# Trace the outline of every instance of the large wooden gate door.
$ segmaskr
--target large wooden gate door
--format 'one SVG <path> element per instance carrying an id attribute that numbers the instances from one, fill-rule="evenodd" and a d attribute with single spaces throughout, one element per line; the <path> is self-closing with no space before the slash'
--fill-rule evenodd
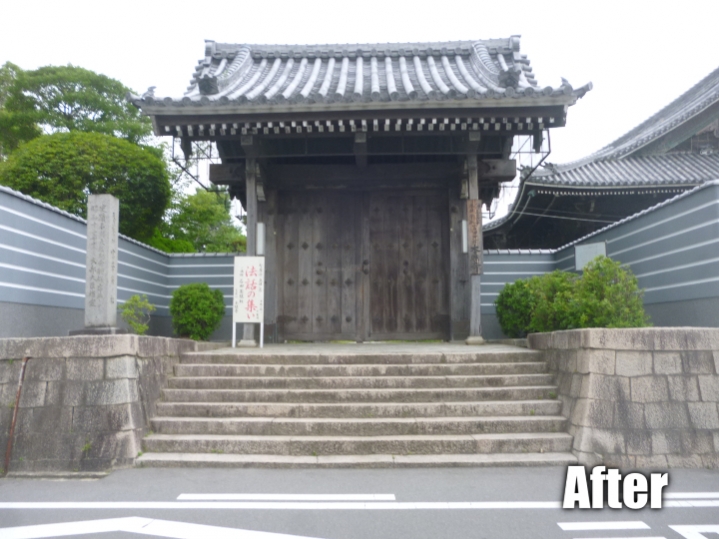
<path id="1" fill-rule="evenodd" d="M 371 321 L 370 338 L 375 340 L 394 339 L 447 339 L 449 335 L 449 262 L 448 199 L 446 191 L 416 191 L 397 193 L 376 192 L 371 195 L 369 237 L 371 249 L 370 268 L 370 303 Z"/>
<path id="2" fill-rule="evenodd" d="M 363 260 L 361 227 L 364 195 L 355 193 L 286 191 L 278 194 L 278 211 L 279 329 L 283 339 L 312 340 L 362 340 L 366 331 L 363 299 L 369 276 L 367 266 L 361 264 Z"/>
<path id="3" fill-rule="evenodd" d="M 279 330 L 283 339 L 319 340 L 445 339 L 449 337 L 448 206 L 447 194 L 443 191 L 387 192 L 330 192 L 284 191 L 278 195 L 278 240 Z"/>

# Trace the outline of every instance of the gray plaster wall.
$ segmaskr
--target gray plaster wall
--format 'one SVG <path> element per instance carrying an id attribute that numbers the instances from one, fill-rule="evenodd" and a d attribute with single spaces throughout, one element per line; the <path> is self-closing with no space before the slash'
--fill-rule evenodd
<path id="1" fill-rule="evenodd" d="M 601 463 L 626 469 L 681 467 L 719 468 L 719 328 L 671 328 L 585 329 L 528 335 L 528 347 L 543 351 L 551 372 L 556 373 L 559 397 L 563 403 L 562 414 L 568 418 L 568 433 L 574 437 L 572 450 L 581 464 L 592 466 Z"/>
<path id="2" fill-rule="evenodd" d="M 688 325 L 719 327 L 719 241 L 719 183 L 712 182 L 579 240 L 576 244 L 606 242 L 608 256 L 627 264 L 638 276 L 640 286 L 645 289 L 645 305 L 656 326 L 673 326 L 679 320 Z M 0 320 L 10 320 L 9 324 L 0 324 L 0 337 L 66 335 L 69 329 L 79 329 L 83 323 L 76 323 L 76 311 L 84 308 L 86 224 L 83 220 L 0 185 L 0 224 L 4 232 L 0 244 Z M 172 292 L 184 283 L 205 282 L 223 292 L 226 304 L 226 318 L 211 340 L 231 339 L 231 315 L 233 254 L 169 255 L 121 236 L 119 243 L 118 302 L 122 303 L 133 294 L 146 294 L 157 309 L 150 327 L 150 335 L 172 336 L 168 307 Z M 574 243 L 556 250 L 485 250 L 481 305 L 485 338 L 503 338 L 496 316 L 494 301 L 505 284 L 558 269 L 570 271 L 574 269 Z M 34 306 L 20 311 L 16 321 L 8 304 Z M 67 321 L 57 319 L 58 313 L 68 313 Z M 31 326 L 20 328 L 18 320 L 28 321 Z"/>
<path id="3" fill-rule="evenodd" d="M 0 225 L 2 232 L 0 243 L 0 337 L 63 336 L 84 326 L 85 263 L 86 253 L 86 222 L 82 219 L 0 185 Z M 118 303 L 122 304 L 133 294 L 145 294 L 156 309 L 150 324 L 149 335 L 172 336 L 169 303 L 173 291 L 183 284 L 205 282 L 212 288 L 219 288 L 224 295 L 228 316 L 231 311 L 233 254 L 220 253 L 179 255 L 165 253 L 120 235 L 118 250 Z M 211 338 L 225 341 L 232 335 L 229 320 Z"/>

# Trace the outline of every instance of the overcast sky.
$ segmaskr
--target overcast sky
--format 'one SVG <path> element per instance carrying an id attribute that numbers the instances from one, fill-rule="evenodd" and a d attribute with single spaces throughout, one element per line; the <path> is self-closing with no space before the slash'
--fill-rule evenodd
<path id="1" fill-rule="evenodd" d="M 204 54 L 204 39 L 238 43 L 274 43 L 289 44 L 467 40 L 521 35 L 521 52 L 528 54 L 539 84 L 557 86 L 563 76 L 576 87 L 591 81 L 595 87 L 569 111 L 567 127 L 552 132 L 553 151 L 548 161 L 560 163 L 580 158 L 604 146 L 660 109 L 719 66 L 719 0 L 595 1 L 512 0 L 475 1 L 341 1 L 299 0 L 126 1 L 6 1 L 0 10 L 4 22 L 0 34 L 0 64 L 10 60 L 25 69 L 70 63 L 106 74 L 139 92 L 157 85 L 156 96 L 181 96 L 198 61 Z"/>

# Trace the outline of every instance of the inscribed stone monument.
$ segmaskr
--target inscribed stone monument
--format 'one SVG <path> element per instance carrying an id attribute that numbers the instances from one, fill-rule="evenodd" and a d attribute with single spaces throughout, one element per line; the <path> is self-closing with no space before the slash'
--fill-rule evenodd
<path id="1" fill-rule="evenodd" d="M 111 195 L 90 195 L 88 201 L 86 264 L 85 311 L 85 329 L 71 332 L 71 335 L 84 334 L 124 333 L 125 331 L 117 328 L 117 280 L 118 260 L 119 200 Z"/>

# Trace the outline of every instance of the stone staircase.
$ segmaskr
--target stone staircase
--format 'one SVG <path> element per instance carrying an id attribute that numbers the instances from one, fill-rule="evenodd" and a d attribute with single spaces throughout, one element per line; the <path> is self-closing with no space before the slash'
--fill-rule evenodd
<path id="1" fill-rule="evenodd" d="M 536 465 L 565 465 L 577 462 L 570 450 L 572 438 L 566 433 L 554 382 L 538 352 L 512 346 L 490 345 L 476 348 L 456 345 L 319 345 L 272 346 L 261 350 L 224 349 L 219 351 L 184 353 L 157 406 L 157 416 L 152 419 L 152 433 L 143 440 L 143 455 L 136 460 L 140 466 L 288 467 L 392 467 Z"/>

